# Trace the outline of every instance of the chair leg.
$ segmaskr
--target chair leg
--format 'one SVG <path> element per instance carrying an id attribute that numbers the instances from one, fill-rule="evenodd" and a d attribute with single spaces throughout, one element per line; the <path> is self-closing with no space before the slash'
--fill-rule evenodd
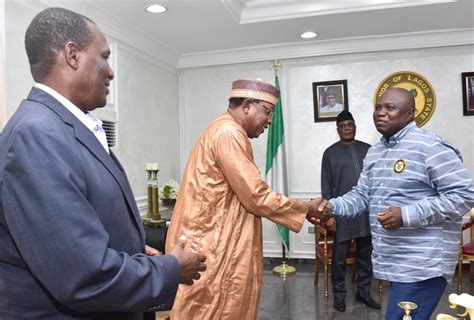
<path id="1" fill-rule="evenodd" d="M 318 285 L 319 276 L 320 268 L 319 264 L 320 262 L 318 258 L 316 258 L 315 261 L 315 270 L 314 285 Z"/>
<path id="2" fill-rule="evenodd" d="M 326 299 L 327 301 L 328 299 L 328 277 L 328 262 L 329 261 L 325 260 L 324 265 L 324 295 Z"/>
<path id="3" fill-rule="evenodd" d="M 463 258 L 459 257 L 458 262 L 458 280 L 457 278 L 458 284 L 457 288 L 458 294 L 461 294 L 462 290 L 462 259 Z"/>
<path id="4" fill-rule="evenodd" d="M 357 267 L 357 261 L 354 261 L 353 265 L 352 263 L 352 271 L 351 282 L 354 283 L 356 277 Z"/>

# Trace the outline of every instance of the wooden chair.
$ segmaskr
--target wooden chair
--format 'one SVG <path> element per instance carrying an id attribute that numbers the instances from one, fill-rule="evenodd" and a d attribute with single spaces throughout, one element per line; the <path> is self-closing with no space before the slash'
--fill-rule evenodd
<path id="1" fill-rule="evenodd" d="M 467 260 L 471 262 L 471 267 L 470 277 L 471 282 L 474 281 L 473 277 L 474 278 L 472 270 L 472 265 L 474 261 L 474 231 L 472 227 L 474 219 L 474 207 L 470 212 L 471 217 L 469 222 L 462 224 L 462 230 L 460 244 L 460 248 L 458 260 L 458 294 L 461 294 L 462 290 L 462 267 L 463 261 Z M 463 242 L 463 237 L 462 233 L 470 228 L 470 240 L 467 244 Z"/>
<path id="2" fill-rule="evenodd" d="M 315 227 L 315 273 L 314 284 L 318 285 L 320 265 L 320 262 L 323 266 L 324 270 L 324 295 L 327 301 L 329 295 L 328 291 L 329 283 L 329 274 L 328 269 L 331 264 L 332 260 L 332 252 L 333 240 L 334 232 L 327 229 L 324 224 L 316 224 Z M 347 256 L 346 263 L 348 265 L 352 265 L 352 276 L 351 281 L 354 282 L 356 273 L 356 250 L 355 241 L 353 240 Z"/>

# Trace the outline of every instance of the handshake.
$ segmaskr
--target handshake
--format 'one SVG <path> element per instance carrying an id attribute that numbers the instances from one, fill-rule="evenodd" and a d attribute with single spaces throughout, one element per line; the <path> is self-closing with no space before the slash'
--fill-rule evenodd
<path id="1" fill-rule="evenodd" d="M 331 211 L 332 207 L 328 200 L 320 198 L 316 198 L 310 200 L 307 204 L 309 208 L 306 218 L 308 221 L 314 224 L 319 223 L 325 222 L 332 217 Z"/>

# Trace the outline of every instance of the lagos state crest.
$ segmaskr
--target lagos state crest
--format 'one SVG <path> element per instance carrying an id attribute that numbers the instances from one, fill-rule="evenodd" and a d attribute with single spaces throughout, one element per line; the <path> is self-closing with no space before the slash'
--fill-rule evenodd
<path id="1" fill-rule="evenodd" d="M 395 173 L 402 173 L 406 168 L 406 161 L 402 159 L 400 159 L 395 162 L 393 169 Z"/>
<path id="2" fill-rule="evenodd" d="M 376 104 L 376 100 L 389 88 L 403 88 L 409 91 L 415 97 L 415 121 L 418 127 L 421 127 L 427 123 L 435 111 L 436 103 L 436 98 L 434 90 L 428 80 L 421 75 L 410 71 L 401 71 L 392 74 L 383 79 L 377 88 L 374 95 L 374 105 Z"/>

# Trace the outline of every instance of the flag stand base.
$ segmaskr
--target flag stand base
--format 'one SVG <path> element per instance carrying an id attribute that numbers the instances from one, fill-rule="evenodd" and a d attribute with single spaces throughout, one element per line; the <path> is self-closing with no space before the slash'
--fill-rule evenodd
<path id="1" fill-rule="evenodd" d="M 289 275 L 292 275 L 296 273 L 296 269 L 294 267 L 290 266 L 287 264 L 287 260 L 282 260 L 282 264 L 273 268 L 273 274 L 281 277 L 285 277 Z"/>

